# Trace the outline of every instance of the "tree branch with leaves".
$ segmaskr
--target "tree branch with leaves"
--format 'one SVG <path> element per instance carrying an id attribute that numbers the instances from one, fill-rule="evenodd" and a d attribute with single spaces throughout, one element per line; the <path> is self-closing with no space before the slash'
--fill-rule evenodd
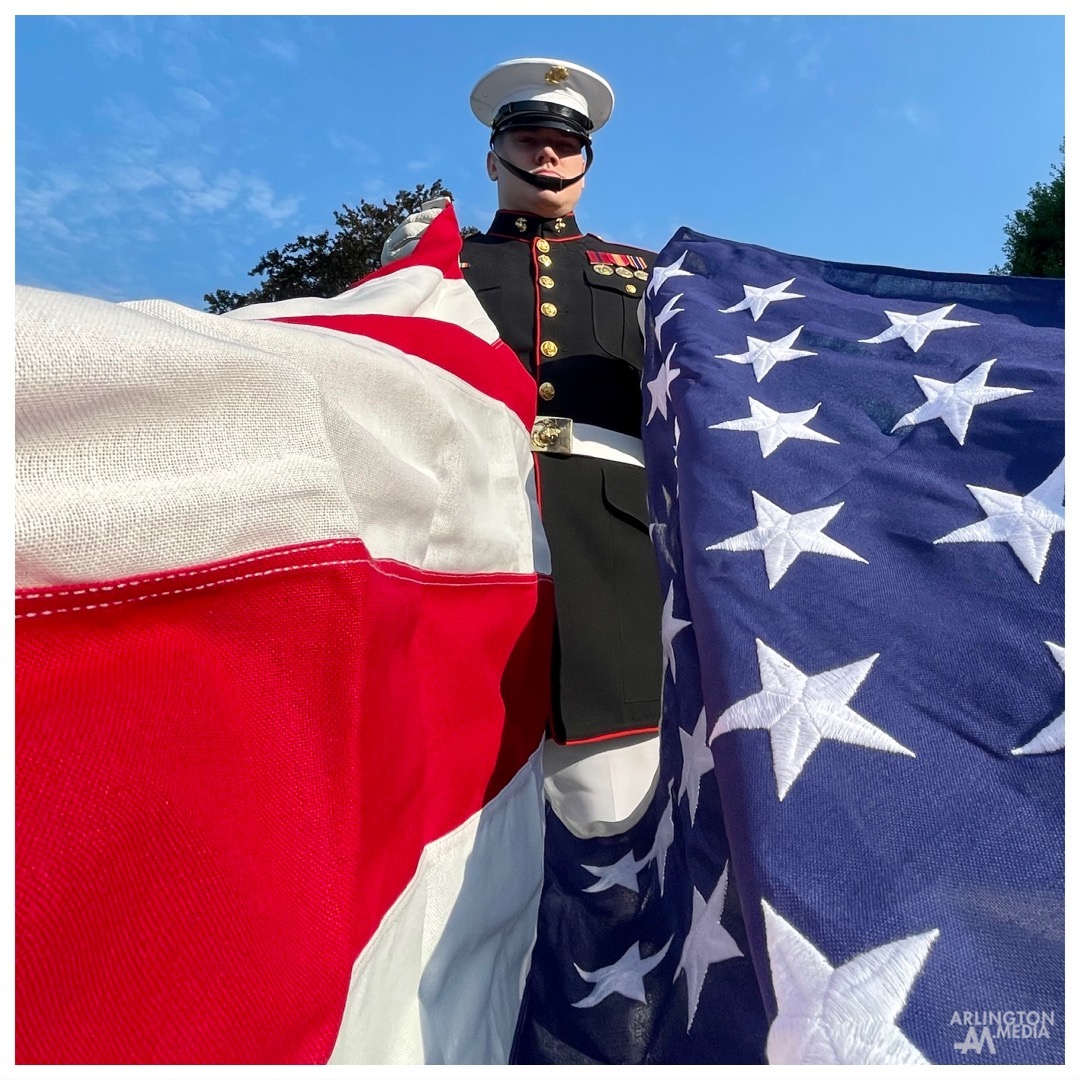
<path id="1" fill-rule="evenodd" d="M 245 293 L 222 289 L 203 295 L 208 312 L 219 314 L 250 304 L 309 296 L 328 297 L 336 295 L 381 265 L 381 248 L 386 237 L 407 215 L 420 210 L 422 203 L 430 199 L 452 195 L 437 179 L 432 185 L 400 190 L 393 201 L 383 201 L 381 206 L 364 200 L 354 207 L 343 204 L 341 210 L 334 212 L 335 228 L 310 236 L 300 235 L 293 241 L 267 252 L 249 272 L 249 276 L 265 278 L 257 288 Z M 463 237 L 478 232 L 473 226 L 462 229 Z"/>
<path id="2" fill-rule="evenodd" d="M 1019 276 L 1050 277 L 1065 277 L 1065 221 L 1064 142 L 1060 147 L 1062 163 L 1051 168 L 1051 179 L 1049 183 L 1037 182 L 1029 191 L 1028 206 L 1014 212 L 1004 227 L 1006 239 L 1003 249 L 1006 259 L 1005 265 L 991 268 L 991 273 Z"/>

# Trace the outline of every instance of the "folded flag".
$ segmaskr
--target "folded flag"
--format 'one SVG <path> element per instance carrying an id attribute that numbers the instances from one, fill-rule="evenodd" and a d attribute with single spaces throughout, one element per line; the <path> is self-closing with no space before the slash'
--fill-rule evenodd
<path id="1" fill-rule="evenodd" d="M 944 274 L 828 263 L 682 231 L 660 253 L 647 287 L 644 437 L 654 544 L 661 572 L 665 674 L 660 770 L 653 804 L 636 826 L 620 837 L 578 841 L 550 819 L 538 947 L 514 1059 L 524 1061 L 733 1061 L 783 1063 L 1051 1063 L 1064 1061 L 1064 683 L 1064 289 L 1061 281 Z"/>
<path id="2" fill-rule="evenodd" d="M 529 436 L 535 390 L 460 276 L 458 223 L 447 209 L 411 256 L 329 300 L 294 300 L 213 316 L 161 301 L 121 304 L 19 288 L 16 331 L 16 1058 L 18 1062 L 506 1062 L 517 1017 L 543 872 L 539 747 L 546 717 L 552 610 L 546 546 L 536 513 Z"/>

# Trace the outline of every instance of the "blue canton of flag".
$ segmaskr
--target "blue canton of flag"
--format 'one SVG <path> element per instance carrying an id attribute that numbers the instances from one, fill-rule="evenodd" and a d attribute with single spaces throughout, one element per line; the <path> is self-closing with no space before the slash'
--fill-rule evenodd
<path id="1" fill-rule="evenodd" d="M 656 797 L 639 822 L 619 836 L 579 840 L 548 813 L 547 864 L 537 943 L 517 1040 L 516 1061 L 554 1062 L 1057 1063 L 1064 1061 L 1064 537 L 1064 290 L 1062 281 L 929 273 L 822 262 L 682 231 L 661 252 L 647 289 L 644 435 L 652 524 L 663 595 L 664 698 Z"/>

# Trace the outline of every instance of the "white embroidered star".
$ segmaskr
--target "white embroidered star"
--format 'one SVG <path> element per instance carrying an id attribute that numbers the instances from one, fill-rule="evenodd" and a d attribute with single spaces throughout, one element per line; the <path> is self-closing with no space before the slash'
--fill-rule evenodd
<path id="1" fill-rule="evenodd" d="M 783 799 L 822 739 L 828 739 L 914 757 L 913 753 L 847 706 L 880 654 L 814 675 L 806 675 L 757 638 L 756 642 L 762 690 L 735 703 L 720 715 L 710 736 L 710 743 L 720 735 L 739 729 L 764 729 L 769 731 L 778 798 Z"/>
<path id="2" fill-rule="evenodd" d="M 788 439 L 798 439 L 824 442 L 836 445 L 838 441 L 805 426 L 817 415 L 820 403 L 811 409 L 783 414 L 752 398 L 748 397 L 751 416 L 710 425 L 710 429 L 757 432 L 762 458 L 768 457 Z"/>
<path id="3" fill-rule="evenodd" d="M 677 346 L 677 342 L 672 347 L 660 368 L 655 378 L 646 384 L 651 396 L 651 408 L 646 424 L 652 420 L 658 410 L 663 418 L 667 420 L 667 403 L 670 398 L 670 385 L 681 372 L 681 369 L 671 367 L 672 356 Z"/>
<path id="4" fill-rule="evenodd" d="M 637 874 L 650 860 L 651 854 L 640 860 L 636 860 L 631 849 L 615 863 L 607 866 L 598 866 L 582 864 L 582 868 L 597 878 L 597 881 L 581 890 L 587 893 L 598 893 L 619 885 L 624 887 L 635 893 L 639 892 Z"/>
<path id="5" fill-rule="evenodd" d="M 867 1065 L 927 1064 L 926 1059 L 895 1024 L 940 932 L 937 928 L 873 948 L 834 968 L 823 954 L 763 900 L 766 936 L 777 1014 L 768 1034 L 766 1049 L 768 1064 Z"/>
<path id="6" fill-rule="evenodd" d="M 789 293 L 785 291 L 796 280 L 793 278 L 778 284 L 764 288 L 755 287 L 743 284 L 744 299 L 732 306 L 724 309 L 718 309 L 721 314 L 733 313 L 750 308 L 754 322 L 758 321 L 770 302 L 804 298 L 803 294 Z"/>
<path id="7" fill-rule="evenodd" d="M 671 524 L 661 522 L 652 522 L 649 526 L 649 534 L 656 552 L 672 570 L 676 571 L 676 562 L 671 550 Z"/>
<path id="8" fill-rule="evenodd" d="M 1026 755 L 1052 753 L 1064 749 L 1065 738 L 1064 733 L 1064 712 L 1062 712 L 1027 743 L 1010 751 L 1014 755 Z M 1047 640 L 1046 645 L 1063 672 L 1065 651 L 1063 647 Z"/>
<path id="9" fill-rule="evenodd" d="M 673 263 L 666 266 L 655 265 L 652 269 L 646 291 L 646 297 L 651 297 L 661 288 L 668 279 L 680 276 L 695 276 L 690 272 L 681 269 L 682 264 L 688 253 L 684 251 L 682 255 Z"/>
<path id="10" fill-rule="evenodd" d="M 952 304 L 917 315 L 888 311 L 884 312 L 892 324 L 888 329 L 869 339 L 859 339 L 861 343 L 874 344 L 883 343 L 899 337 L 903 338 L 913 352 L 918 352 L 930 334 L 935 331 L 965 327 L 978 326 L 978 323 L 958 320 L 951 320 L 945 317 L 955 308 L 956 304 Z"/>
<path id="11" fill-rule="evenodd" d="M 800 554 L 813 553 L 844 558 L 866 564 L 867 560 L 823 533 L 825 527 L 844 505 L 843 503 L 793 514 L 787 512 L 753 490 L 753 495 L 757 527 L 708 546 L 705 550 L 744 551 L 759 551 L 763 553 L 770 591 L 780 581 Z"/>
<path id="12" fill-rule="evenodd" d="M 731 361 L 736 363 L 752 365 L 757 382 L 761 382 L 764 377 L 775 364 L 799 358 L 819 355 L 814 352 L 789 348 L 804 328 L 800 326 L 788 334 L 772 342 L 747 336 L 747 351 L 741 354 L 721 354 L 714 357 Z"/>
<path id="13" fill-rule="evenodd" d="M 678 294 L 667 302 L 661 311 L 654 316 L 654 332 L 658 349 L 661 349 L 661 332 L 662 328 L 666 322 L 672 319 L 675 315 L 684 311 L 684 309 L 673 306 L 681 299 L 684 294 Z"/>
<path id="14" fill-rule="evenodd" d="M 672 939 L 670 939 L 661 949 L 650 957 L 643 959 L 640 952 L 640 941 L 634 943 L 615 964 L 589 972 L 574 964 L 575 969 L 584 981 L 595 984 L 594 989 L 582 1000 L 571 1004 L 578 1008 L 592 1007 L 614 993 L 643 1004 L 646 1000 L 643 978 L 660 963 L 666 954 Z"/>
<path id="15" fill-rule="evenodd" d="M 927 400 L 920 406 L 905 415 L 897 423 L 891 431 L 940 417 L 960 445 L 964 444 L 973 411 L 976 406 L 1017 395 L 1031 393 L 1031 390 L 1006 387 L 986 387 L 986 379 L 995 360 L 991 359 L 981 364 L 966 376 L 953 384 L 918 375 L 913 376 Z"/>
<path id="16" fill-rule="evenodd" d="M 670 521 L 672 514 L 672 509 L 674 501 L 665 484 L 661 484 L 661 491 L 664 502 L 663 517 Z"/>
<path id="17" fill-rule="evenodd" d="M 691 621 L 677 618 L 673 616 L 673 582 L 670 586 L 662 611 L 662 625 L 663 673 L 670 666 L 673 682 L 676 680 L 676 664 L 673 646 L 673 638 L 681 631 L 691 625 Z"/>
<path id="18" fill-rule="evenodd" d="M 668 784 L 668 801 L 658 823 L 653 843 L 643 862 L 647 862 L 655 858 L 657 862 L 659 884 L 661 896 L 663 895 L 667 853 L 674 839 L 673 803 L 672 794 L 673 778 Z"/>
<path id="19" fill-rule="evenodd" d="M 676 471 L 676 494 L 678 494 L 679 487 L 678 478 L 678 452 L 680 437 L 680 429 L 678 417 L 676 416 L 673 424 L 674 432 L 673 466 Z"/>
<path id="20" fill-rule="evenodd" d="M 1047 478 L 1027 495 L 1022 496 L 972 485 L 966 485 L 987 516 L 984 520 L 957 529 L 937 539 L 933 543 L 1004 542 L 1008 544 L 1036 583 L 1040 582 L 1054 534 L 1064 530 L 1064 464 L 1063 460 Z"/>
<path id="21" fill-rule="evenodd" d="M 721 923 L 727 888 L 728 868 L 726 863 L 723 871 L 708 901 L 694 887 L 692 919 L 673 981 L 682 973 L 686 975 L 688 998 L 687 1033 L 691 1028 L 697 1009 L 702 988 L 709 969 L 713 964 L 743 955 L 734 940 Z"/>
<path id="22" fill-rule="evenodd" d="M 671 523 L 671 516 L 672 498 L 666 487 L 661 484 L 661 489 L 665 502 L 664 521 L 652 521 L 649 526 L 649 534 L 657 554 L 663 558 L 674 572 L 677 568 L 676 560 L 672 550 L 673 527 Z"/>
<path id="23" fill-rule="evenodd" d="M 714 759 L 708 744 L 706 714 L 703 707 L 692 733 L 688 733 L 680 727 L 679 732 L 682 754 L 682 771 L 678 797 L 680 801 L 685 793 L 688 799 L 691 827 L 694 823 L 699 798 L 701 777 L 714 769 Z"/>

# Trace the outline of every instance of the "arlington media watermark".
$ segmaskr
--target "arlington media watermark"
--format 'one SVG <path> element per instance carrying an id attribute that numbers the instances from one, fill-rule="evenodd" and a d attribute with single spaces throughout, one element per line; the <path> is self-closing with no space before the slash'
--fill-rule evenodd
<path id="1" fill-rule="evenodd" d="M 984 1051 L 996 1056 L 998 1051 L 997 1043 L 1003 1040 L 1050 1039 L 1055 1028 L 1055 1014 L 1053 1010 L 984 1010 L 980 1011 L 954 1011 L 949 1022 L 950 1026 L 958 1029 L 956 1035 L 966 1028 L 964 1036 L 953 1043 L 954 1049 L 965 1058 L 970 1051 L 981 1057 Z"/>

